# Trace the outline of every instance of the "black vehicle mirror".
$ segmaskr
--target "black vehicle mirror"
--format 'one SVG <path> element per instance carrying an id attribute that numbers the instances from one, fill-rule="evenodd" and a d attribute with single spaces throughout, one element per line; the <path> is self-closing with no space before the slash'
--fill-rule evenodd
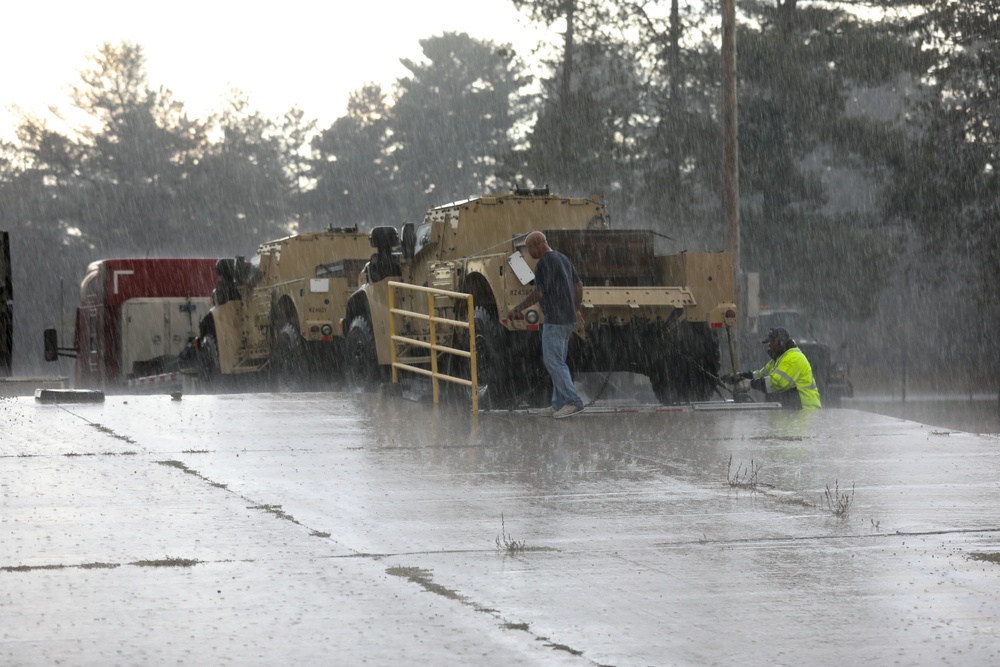
<path id="1" fill-rule="evenodd" d="M 46 362 L 58 361 L 58 335 L 56 329 L 45 329 L 43 333 L 44 353 L 44 358 Z"/>
<path id="2" fill-rule="evenodd" d="M 370 245 L 379 252 L 389 252 L 399 243 L 399 236 L 396 228 L 389 226 L 380 226 L 372 229 L 369 234 Z"/>
<path id="3" fill-rule="evenodd" d="M 217 276 L 224 282 L 231 283 L 235 281 L 235 272 L 236 260 L 231 258 L 224 258 L 217 260 L 215 270 Z"/>
<path id="4" fill-rule="evenodd" d="M 234 260 L 233 272 L 236 283 L 241 285 L 247 283 L 251 271 L 251 266 L 245 259 L 243 256 L 236 256 Z"/>

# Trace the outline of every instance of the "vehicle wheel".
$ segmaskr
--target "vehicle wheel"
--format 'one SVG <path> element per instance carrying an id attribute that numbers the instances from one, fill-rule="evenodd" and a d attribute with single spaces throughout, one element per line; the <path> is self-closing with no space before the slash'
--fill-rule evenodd
<path id="1" fill-rule="evenodd" d="M 689 401 L 704 401 L 712 399 L 716 394 L 718 383 L 716 379 L 720 375 L 721 361 L 720 350 L 716 333 L 711 330 L 707 324 L 702 323 L 681 328 L 687 340 L 686 346 L 691 350 L 688 360 L 687 395 Z"/>
<path id="2" fill-rule="evenodd" d="M 277 380 L 285 390 L 303 381 L 308 373 L 303 342 L 297 326 L 290 322 L 283 325 L 276 336 L 272 353 L 272 365 Z"/>
<path id="3" fill-rule="evenodd" d="M 648 373 L 653 390 L 660 403 L 665 405 L 709 400 L 715 395 L 717 383 L 713 376 L 718 376 L 720 365 L 720 355 L 715 335 L 706 325 L 683 323 L 670 338 L 668 346 L 663 355 L 650 369 Z"/>
<path id="4" fill-rule="evenodd" d="M 485 404 L 488 408 L 499 409 L 509 408 L 516 395 L 514 387 L 517 377 L 509 371 L 518 365 L 510 357 L 506 339 L 507 332 L 501 325 L 496 315 L 485 307 L 475 307 L 475 315 L 477 370 L 481 407 Z"/>
<path id="5" fill-rule="evenodd" d="M 208 333 L 203 338 L 199 347 L 199 373 L 200 377 L 203 381 L 210 382 L 217 380 L 221 374 L 219 356 L 218 344 L 214 333 Z"/>
<path id="6" fill-rule="evenodd" d="M 383 373 L 378 364 L 374 335 L 371 324 L 367 318 L 363 316 L 354 318 L 349 325 L 345 348 L 345 375 L 350 388 L 368 392 L 376 390 L 383 379 Z"/>
<path id="7" fill-rule="evenodd" d="M 675 386 L 670 374 L 668 367 L 668 363 L 664 362 L 661 367 L 651 371 L 649 375 L 649 379 L 654 393 L 657 399 L 661 405 L 672 405 L 680 402 L 680 394 Z"/>

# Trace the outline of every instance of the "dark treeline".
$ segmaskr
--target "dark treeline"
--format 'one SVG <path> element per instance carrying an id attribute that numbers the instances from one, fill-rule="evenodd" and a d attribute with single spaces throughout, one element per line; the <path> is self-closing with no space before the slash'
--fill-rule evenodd
<path id="1" fill-rule="evenodd" d="M 419 219 L 428 206 L 523 184 L 569 195 L 604 194 L 617 226 L 650 227 L 662 235 L 663 250 L 722 250 L 719 1 L 511 0 L 529 19 L 562 28 L 559 39 L 530 55 L 464 34 L 447 33 L 422 39 L 423 59 L 402 61 L 409 73 L 388 90 L 369 83 L 350 95 L 345 114 L 325 129 L 296 108 L 277 118 L 263 117 L 235 90 L 223 109 L 205 119 L 192 119 L 168 90 L 149 83 L 140 44 L 103 44 L 89 56 L 70 95 L 74 121 L 56 128 L 39 118 L 22 117 L 15 140 L 0 150 L 0 225 L 13 233 L 18 362 L 36 371 L 39 331 L 76 303 L 75 287 L 87 263 L 106 256 L 251 255 L 258 243 L 297 231 L 358 224 L 363 228 Z M 746 0 L 738 3 L 738 44 L 742 268 L 760 273 L 762 302 L 804 305 L 837 336 L 849 339 L 856 371 L 887 380 L 901 367 L 955 389 L 996 383 L 998 246 L 997 129 L 1000 125 L 1000 22 L 996 0 L 876 0 L 860 1 Z M 547 73 L 535 80 L 526 57 Z"/>

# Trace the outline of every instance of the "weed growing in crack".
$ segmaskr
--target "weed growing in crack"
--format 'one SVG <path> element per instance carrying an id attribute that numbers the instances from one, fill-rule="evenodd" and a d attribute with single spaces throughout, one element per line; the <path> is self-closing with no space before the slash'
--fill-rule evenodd
<path id="1" fill-rule="evenodd" d="M 571 654 L 575 656 L 579 656 L 583 655 L 582 651 L 573 648 L 567 645 L 558 643 L 548 643 L 545 645 L 556 650 L 564 651 Z"/>
<path id="2" fill-rule="evenodd" d="M 503 626 L 507 629 L 512 630 L 529 631 L 529 626 L 527 623 L 523 623 L 505 622 Z"/>
<path id="3" fill-rule="evenodd" d="M 134 440 L 127 436 L 120 435 L 109 428 L 100 424 L 95 423 L 91 423 L 90 426 L 112 437 L 134 445 Z"/>
<path id="4" fill-rule="evenodd" d="M 261 505 L 247 506 L 247 509 L 258 510 L 270 513 L 277 518 L 287 520 L 293 523 L 301 525 L 293 516 L 283 511 L 283 510 L 281 505 L 267 505 L 263 504 Z"/>
<path id="5" fill-rule="evenodd" d="M 849 513 L 849 509 L 854 497 L 854 487 L 853 483 L 850 493 L 845 492 L 841 493 L 839 487 L 839 482 L 835 480 L 835 489 L 831 492 L 829 485 L 826 486 L 825 493 L 825 497 L 828 508 L 836 517 L 843 519 L 847 517 Z"/>
<path id="6" fill-rule="evenodd" d="M 192 567 L 202 562 L 195 559 L 173 558 L 168 556 L 162 559 L 152 560 L 141 560 L 130 563 L 130 565 L 144 567 Z"/>
<path id="7" fill-rule="evenodd" d="M 1000 554 L 996 553 L 974 552 L 969 554 L 968 558 L 974 560 L 992 563 L 995 564 L 1000 564 Z"/>
<path id="8" fill-rule="evenodd" d="M 212 481 L 198 471 L 189 467 L 181 461 L 173 460 L 163 460 L 155 462 L 158 464 L 176 468 L 186 473 L 194 476 L 209 483 L 213 487 L 223 489 L 229 488 L 226 484 Z M 273 507 L 277 507 L 280 511 L 280 506 L 261 506 L 254 509 L 266 509 L 270 511 Z M 290 518 L 287 514 L 281 518 Z"/>
<path id="9" fill-rule="evenodd" d="M 434 582 L 430 571 L 425 569 L 413 567 L 390 567 L 385 570 L 387 574 L 404 578 L 423 587 L 426 591 L 434 593 L 446 598 L 460 601 L 464 604 L 468 604 L 467 600 L 455 591 Z"/>
<path id="10" fill-rule="evenodd" d="M 65 566 L 61 564 L 56 564 L 54 565 L 44 565 L 30 566 L 24 565 L 0 567 L 0 571 L 7 572 L 27 572 L 39 570 L 56 570 L 63 569 Z"/>
<path id="11" fill-rule="evenodd" d="M 504 517 L 502 512 L 501 517 L 502 531 L 501 535 L 496 537 L 496 547 L 498 551 L 503 551 L 508 554 L 516 554 L 526 549 L 526 542 L 514 540 L 512 537 L 506 534 L 505 529 Z"/>
<path id="12" fill-rule="evenodd" d="M 738 466 L 737 470 L 734 474 L 731 469 L 732 463 L 732 456 L 730 456 L 727 469 L 727 482 L 730 487 L 746 489 L 753 491 L 757 491 L 758 481 L 758 474 L 762 467 L 762 464 L 755 464 L 752 459 L 750 468 L 744 469 L 742 462 Z"/>

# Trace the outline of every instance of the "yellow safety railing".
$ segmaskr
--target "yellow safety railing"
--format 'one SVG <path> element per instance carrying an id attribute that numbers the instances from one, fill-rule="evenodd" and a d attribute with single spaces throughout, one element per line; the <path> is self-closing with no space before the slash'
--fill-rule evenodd
<path id="1" fill-rule="evenodd" d="M 474 303 L 472 295 L 440 289 L 389 281 L 389 295 L 392 383 L 399 383 L 398 371 L 403 370 L 430 377 L 432 381 L 434 405 L 439 403 L 439 379 L 471 388 L 472 414 L 478 414 L 478 382 L 475 343 Z M 437 324 L 443 324 L 465 328 L 469 331 L 469 350 L 462 350 L 437 343 Z M 459 320 L 435 316 L 435 296 L 444 296 L 467 301 L 467 320 Z M 470 379 L 459 378 L 438 371 L 438 351 L 469 359 Z M 398 335 L 396 330 L 396 315 L 429 322 L 429 333 L 428 342 Z M 427 313 L 417 312 L 395 308 L 395 289 L 408 290 L 427 293 Z M 398 361 L 397 344 L 406 344 L 430 350 L 430 370 Z"/>

